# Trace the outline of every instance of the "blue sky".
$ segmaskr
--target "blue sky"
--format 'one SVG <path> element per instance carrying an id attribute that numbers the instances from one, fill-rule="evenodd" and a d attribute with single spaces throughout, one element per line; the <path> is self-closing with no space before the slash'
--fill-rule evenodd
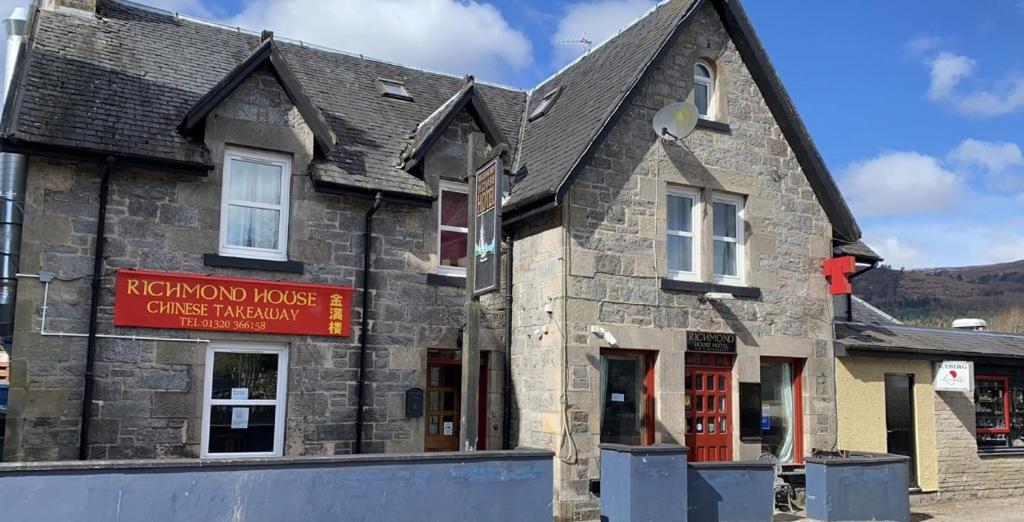
<path id="1" fill-rule="evenodd" d="M 1024 55 L 1024 0 L 989 0 L 977 3 L 952 0 L 862 0 L 855 2 L 788 0 L 745 0 L 744 5 L 805 122 L 865 232 L 865 240 L 897 267 L 956 266 L 1024 259 Z M 459 74 L 472 72 L 479 78 L 529 89 L 584 50 L 583 45 L 557 42 L 586 38 L 598 43 L 654 5 L 651 0 L 141 0 L 148 4 L 252 30 L 271 29 L 284 36 L 417 66 Z M 25 0 L 0 0 L 0 8 L 6 9 Z"/>

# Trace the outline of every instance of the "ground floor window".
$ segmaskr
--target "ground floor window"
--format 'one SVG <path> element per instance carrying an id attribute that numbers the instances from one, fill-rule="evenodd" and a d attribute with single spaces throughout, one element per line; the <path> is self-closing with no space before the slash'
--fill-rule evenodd
<path id="1" fill-rule="evenodd" d="M 654 435 L 653 372 L 653 358 L 647 354 L 620 350 L 613 351 L 609 350 L 601 353 L 601 396 L 601 442 L 631 445 L 642 445 L 653 444 Z"/>
<path id="2" fill-rule="evenodd" d="M 974 393 L 976 414 L 975 418 L 977 442 L 979 449 L 996 450 L 1003 448 L 1024 448 L 1024 368 L 1006 365 L 985 365 L 976 363 L 975 389 Z"/>
<path id="3" fill-rule="evenodd" d="M 202 448 L 202 456 L 282 456 L 283 450 L 287 372 L 287 348 L 272 344 L 211 344 L 207 352 L 205 373 Z"/>
<path id="4" fill-rule="evenodd" d="M 760 415 L 762 452 L 774 455 L 781 463 L 798 463 L 802 459 L 801 436 L 801 381 L 800 377 L 801 365 L 799 360 L 762 358 L 760 368 L 761 416 Z"/>

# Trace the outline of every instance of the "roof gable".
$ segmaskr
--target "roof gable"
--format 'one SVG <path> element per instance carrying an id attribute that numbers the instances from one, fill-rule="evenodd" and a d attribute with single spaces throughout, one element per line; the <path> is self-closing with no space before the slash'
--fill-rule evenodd
<path id="1" fill-rule="evenodd" d="M 861 237 L 861 231 L 769 60 L 748 18 L 737 0 L 669 0 L 537 88 L 535 92 L 564 86 L 566 91 L 561 102 L 547 115 L 525 125 L 517 167 L 525 168 L 526 174 L 513 188 L 510 207 L 516 209 L 560 203 L 588 158 L 621 114 L 631 95 L 636 92 L 653 65 L 664 56 L 670 44 L 685 28 L 693 13 L 707 1 L 712 4 L 784 135 L 832 225 L 834 238 L 852 243 Z M 530 99 L 527 107 L 534 107 L 540 100 Z"/>
<path id="2" fill-rule="evenodd" d="M 180 129 L 183 134 L 197 134 L 203 129 L 207 116 L 255 72 L 265 65 L 269 66 L 281 84 L 285 92 L 305 120 L 313 134 L 314 140 L 322 155 L 327 156 L 333 152 L 337 139 L 323 115 L 307 95 L 277 47 L 271 35 L 265 39 L 258 48 L 199 99 L 187 113 L 181 123 Z"/>
<path id="3" fill-rule="evenodd" d="M 508 144 L 508 142 L 483 98 L 478 95 L 473 76 L 468 76 L 465 84 L 457 93 L 417 126 L 406 147 L 400 155 L 399 162 L 403 170 L 409 171 L 421 162 L 431 147 L 463 110 L 467 110 L 493 145 Z"/>

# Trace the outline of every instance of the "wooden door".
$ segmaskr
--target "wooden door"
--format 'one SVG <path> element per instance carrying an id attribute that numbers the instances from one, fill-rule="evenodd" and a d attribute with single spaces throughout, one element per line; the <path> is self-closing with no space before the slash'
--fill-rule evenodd
<path id="1" fill-rule="evenodd" d="M 694 462 L 711 461 L 732 461 L 732 364 L 733 360 L 731 355 L 707 353 L 688 353 L 686 357 L 685 379 L 686 399 L 685 409 L 686 425 L 686 444 L 689 449 L 689 460 Z"/>
<path id="2" fill-rule="evenodd" d="M 455 451 L 459 449 L 461 393 L 461 361 L 455 358 L 457 354 L 453 353 L 448 358 L 436 357 L 428 358 L 427 371 L 427 380 L 424 417 L 426 427 L 424 447 L 425 451 Z"/>

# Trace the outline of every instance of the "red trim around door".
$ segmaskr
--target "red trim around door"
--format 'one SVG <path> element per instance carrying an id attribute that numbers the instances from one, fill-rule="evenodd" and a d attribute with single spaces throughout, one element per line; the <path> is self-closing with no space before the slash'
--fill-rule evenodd
<path id="1" fill-rule="evenodd" d="M 761 362 L 774 362 L 779 363 L 786 362 L 790 363 L 793 374 L 793 384 L 792 382 L 795 424 L 795 443 L 794 462 L 787 464 L 803 464 L 804 460 L 803 401 L 803 396 L 802 392 L 803 382 L 802 374 L 805 363 L 805 359 L 774 357 L 761 357 Z"/>
<path id="2" fill-rule="evenodd" d="M 655 364 L 657 352 L 649 350 L 615 349 L 608 348 L 600 349 L 601 354 L 636 356 L 642 356 L 645 366 L 644 387 L 644 391 L 646 398 L 644 445 L 653 445 L 655 442 L 655 375 Z"/>

